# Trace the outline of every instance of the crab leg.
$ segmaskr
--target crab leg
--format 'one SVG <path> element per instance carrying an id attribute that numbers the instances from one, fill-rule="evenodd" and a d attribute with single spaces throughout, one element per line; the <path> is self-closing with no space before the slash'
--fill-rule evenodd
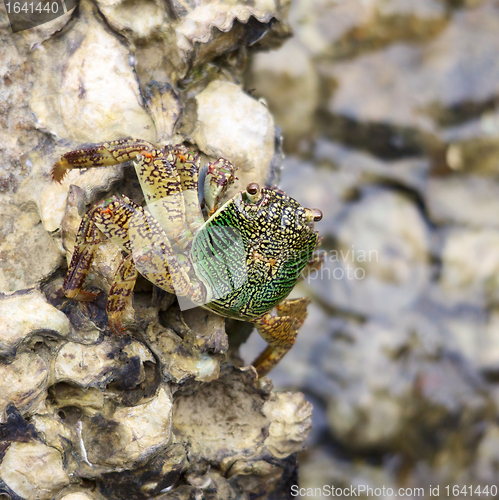
<path id="1" fill-rule="evenodd" d="M 125 162 L 135 157 L 144 152 L 150 152 L 157 151 L 156 147 L 149 142 L 137 139 L 127 138 L 92 146 L 88 148 L 72 151 L 65 154 L 54 165 L 52 169 L 52 179 L 57 182 L 61 182 L 64 178 L 68 170 L 75 168 L 81 168 L 102 167 L 114 165 Z"/>
<path id="2" fill-rule="evenodd" d="M 169 237 L 181 247 L 192 238 L 192 234 L 185 226 L 185 210 L 180 177 L 175 166 L 176 157 L 172 156 L 171 161 L 166 158 L 163 150 L 146 141 L 130 138 L 110 142 L 74 151 L 64 154 L 52 169 L 52 179 L 59 182 L 64 178 L 67 171 L 73 168 L 103 167 L 117 164 L 136 158 L 137 160 L 134 164 L 150 213 L 156 218 Z"/>
<path id="3" fill-rule="evenodd" d="M 77 236 L 75 249 L 64 285 L 64 292 L 68 297 L 80 300 L 92 300 L 96 294 L 82 289 L 97 248 L 104 235 L 120 246 L 127 256 L 117 271 L 110 291 L 106 308 L 108 313 L 111 328 L 115 334 L 122 333 L 121 319 L 131 299 L 131 295 L 138 271 L 154 284 L 168 292 L 190 297 L 194 302 L 203 302 L 206 293 L 198 281 L 191 281 L 189 276 L 190 268 L 187 263 L 182 260 L 182 256 L 175 256 L 165 233 L 156 220 L 127 197 L 119 198 L 115 196 L 101 202 L 90 209 L 83 218 Z"/>
<path id="4" fill-rule="evenodd" d="M 276 307 L 278 316 L 273 316 L 269 313 L 256 321 L 257 329 L 263 339 L 270 345 L 251 363 L 257 371 L 259 377 L 264 376 L 271 371 L 273 367 L 277 365 L 284 355 L 290 350 L 294 343 L 300 327 L 306 318 L 307 314 L 307 307 L 311 299 L 304 297 L 297 299 L 289 299 L 284 301 Z"/>
<path id="5" fill-rule="evenodd" d="M 99 206 L 95 206 L 85 214 L 80 224 L 76 239 L 75 246 L 68 272 L 66 275 L 63 286 L 64 292 L 67 297 L 77 300 L 88 301 L 93 300 L 97 294 L 93 292 L 81 289 L 85 280 L 96 252 L 98 246 L 102 241 L 102 233 L 96 225 L 93 219 L 95 213 L 99 210 Z"/>
<path id="6" fill-rule="evenodd" d="M 132 254 L 129 254 L 122 262 L 116 272 L 113 283 L 110 289 L 106 305 L 106 311 L 108 315 L 109 326 L 114 334 L 124 334 L 125 330 L 122 323 L 122 318 L 126 311 L 132 304 L 132 294 L 138 274 L 136 267 L 135 267 Z"/>
<path id="7" fill-rule="evenodd" d="M 204 186 L 204 196 L 205 202 L 208 208 L 208 214 L 211 215 L 216 211 L 221 200 L 230 185 L 234 182 L 235 178 L 234 174 L 236 169 L 230 161 L 220 158 L 216 162 L 209 164 Z"/>
<path id="8" fill-rule="evenodd" d="M 147 205 L 147 209 L 159 223 L 168 236 L 182 247 L 185 241 L 193 236 L 185 227 L 185 208 L 180 177 L 174 165 L 162 153 L 158 156 L 147 153 L 142 154 L 134 165 Z"/>
<path id="9" fill-rule="evenodd" d="M 198 191 L 199 163 L 199 154 L 195 154 L 184 146 L 175 146 L 167 151 L 167 158 L 169 162 L 175 165 L 180 178 L 185 206 L 185 212 L 186 220 L 190 230 L 194 234 L 205 223 L 200 207 Z"/>

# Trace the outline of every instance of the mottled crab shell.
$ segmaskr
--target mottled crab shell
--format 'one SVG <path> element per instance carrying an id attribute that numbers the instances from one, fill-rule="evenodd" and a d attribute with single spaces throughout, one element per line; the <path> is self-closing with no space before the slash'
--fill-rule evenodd
<path id="1" fill-rule="evenodd" d="M 194 238 L 191 253 L 197 276 L 211 293 L 210 301 L 205 307 L 223 316 L 243 320 L 252 320 L 265 314 L 287 297 L 297 282 L 303 269 L 311 259 L 317 244 L 318 233 L 314 231 L 314 224 L 307 221 L 305 209 L 296 201 L 277 189 L 263 188 L 261 199 L 256 203 L 251 203 L 243 192 L 237 194 L 220 208 L 203 226 Z"/>

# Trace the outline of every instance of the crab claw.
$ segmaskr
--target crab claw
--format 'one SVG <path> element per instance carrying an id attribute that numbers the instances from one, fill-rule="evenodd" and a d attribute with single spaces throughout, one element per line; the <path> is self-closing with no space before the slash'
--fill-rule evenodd
<path id="1" fill-rule="evenodd" d="M 51 171 L 51 175 L 52 181 L 56 182 L 61 183 L 66 175 L 68 170 L 72 168 L 68 161 L 63 157 L 54 164 Z"/>
<path id="2" fill-rule="evenodd" d="M 210 213 L 213 213 L 218 207 L 220 200 L 226 192 L 228 187 L 233 183 L 235 178 L 234 174 L 236 167 L 229 161 L 222 158 L 219 158 L 215 163 L 209 164 L 204 187 L 204 198 Z"/>

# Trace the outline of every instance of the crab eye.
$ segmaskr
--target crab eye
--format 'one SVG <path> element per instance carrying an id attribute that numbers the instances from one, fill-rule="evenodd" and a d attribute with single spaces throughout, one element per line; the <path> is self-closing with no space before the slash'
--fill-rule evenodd
<path id="1" fill-rule="evenodd" d="M 261 191 L 259 186 L 257 183 L 253 182 L 249 184 L 248 184 L 246 188 L 246 197 L 249 203 L 253 204 L 258 202 L 262 197 Z"/>
<path id="2" fill-rule="evenodd" d="M 305 208 L 305 212 L 304 216 L 307 221 L 307 223 L 312 225 L 313 227 L 313 222 L 317 222 L 321 220 L 323 216 L 322 212 L 318 209 L 313 209 Z"/>
<path id="3" fill-rule="evenodd" d="M 314 221 L 317 222 L 321 220 L 323 216 L 322 212 L 318 209 L 311 209 L 312 213 L 313 211 Z"/>
<path id="4" fill-rule="evenodd" d="M 248 186 L 246 188 L 247 193 L 253 196 L 257 194 L 259 191 L 259 185 L 256 183 L 255 182 L 248 184 Z"/>

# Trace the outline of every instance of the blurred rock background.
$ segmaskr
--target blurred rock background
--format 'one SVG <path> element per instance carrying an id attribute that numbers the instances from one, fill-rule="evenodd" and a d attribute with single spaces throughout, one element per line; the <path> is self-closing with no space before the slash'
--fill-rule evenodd
<path id="1" fill-rule="evenodd" d="M 499 6 L 498 0 L 294 0 L 289 15 L 294 37 L 276 51 L 254 55 L 246 84 L 255 96 L 264 98 L 284 136 L 285 159 L 281 187 L 306 206 L 317 206 L 326 214 L 319 227 L 326 261 L 321 271 L 309 274 L 295 294 L 313 296 L 315 301 L 293 349 L 271 375 L 278 388 L 303 390 L 314 405 L 314 424 L 307 451 L 301 453 L 300 485 L 305 488 L 353 486 L 423 488 L 427 498 L 430 484 L 439 487 L 442 496 L 446 485 L 490 486 L 499 482 L 499 428 L 497 424 L 499 388 Z M 262 346 L 255 335 L 245 347 L 247 359 Z M 310 498 L 327 498 L 317 493 Z"/>

